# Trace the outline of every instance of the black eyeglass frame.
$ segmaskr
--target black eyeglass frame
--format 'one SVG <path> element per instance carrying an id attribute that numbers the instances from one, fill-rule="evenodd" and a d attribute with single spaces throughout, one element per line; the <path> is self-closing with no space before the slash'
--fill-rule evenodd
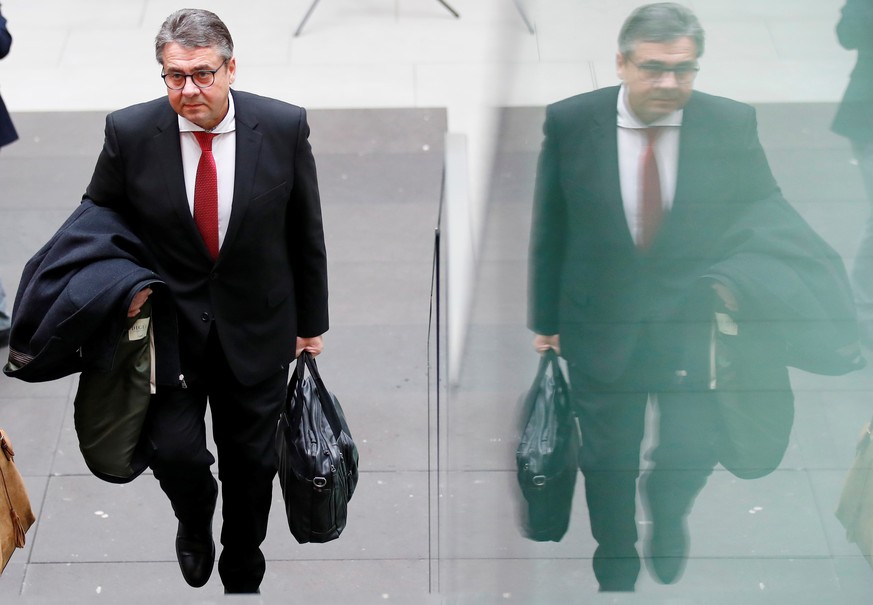
<path id="1" fill-rule="evenodd" d="M 681 64 L 672 66 L 658 63 L 638 63 L 631 59 L 626 57 L 626 60 L 632 64 L 646 76 L 646 81 L 653 83 L 658 82 L 669 72 L 673 73 L 675 78 L 678 83 L 688 83 L 694 80 L 700 70 L 700 65 Z"/>
<path id="2" fill-rule="evenodd" d="M 183 74 L 179 72 L 167 73 L 161 73 L 161 78 L 164 82 L 166 87 L 170 90 L 183 90 L 187 83 L 187 79 L 190 78 L 192 83 L 201 90 L 206 89 L 214 85 L 215 79 L 215 74 L 228 64 L 228 59 L 225 59 L 219 67 L 213 70 L 197 70 L 191 74 Z M 184 76 L 184 80 L 181 86 L 177 87 L 170 86 L 167 80 L 167 76 L 173 76 L 178 75 Z M 194 77 L 203 75 L 205 74 L 210 74 L 212 79 L 209 84 L 205 85 L 198 84 Z"/>

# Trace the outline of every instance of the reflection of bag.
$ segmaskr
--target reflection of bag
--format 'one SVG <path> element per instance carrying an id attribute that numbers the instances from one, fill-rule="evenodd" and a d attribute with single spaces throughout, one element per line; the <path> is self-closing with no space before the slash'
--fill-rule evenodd
<path id="1" fill-rule="evenodd" d="M 542 357 L 535 380 L 525 398 L 522 410 L 522 432 L 516 455 L 518 480 L 524 499 L 522 522 L 524 533 L 528 538 L 538 541 L 560 541 L 568 527 L 577 472 L 578 435 L 574 416 L 571 411 L 569 390 L 555 352 L 549 349 Z"/>
<path id="2" fill-rule="evenodd" d="M 836 515 L 846 530 L 847 539 L 851 542 L 856 543 L 870 565 L 873 566 L 873 448 L 870 422 L 865 427 L 857 447 L 854 461 L 845 480 Z"/>
<path id="3" fill-rule="evenodd" d="M 322 543 L 338 538 L 346 525 L 347 505 L 353 494 L 358 478 L 358 453 L 350 433 L 341 407 L 335 396 L 327 390 L 319 374 L 314 358 L 303 351 L 289 382 L 285 407 L 281 414 L 276 439 L 279 456 L 279 476 L 290 530 L 299 543 L 313 542 Z M 309 368 L 309 376 L 304 378 L 304 368 Z"/>
<path id="4" fill-rule="evenodd" d="M 133 480 L 147 468 L 147 453 L 141 436 L 150 402 L 153 371 L 150 334 L 151 304 L 147 301 L 137 316 L 128 320 L 127 331 L 119 338 L 111 370 L 105 372 L 88 368 L 81 373 L 74 403 L 74 423 L 81 451 L 88 467 L 97 478 L 114 483 L 125 483 Z"/>
<path id="5" fill-rule="evenodd" d="M 5 432 L 0 429 L 0 493 L 0 574 L 2 572 L 16 548 L 23 548 L 25 544 L 25 534 L 35 520 L 23 480 L 13 461 L 14 452 Z"/>
<path id="6" fill-rule="evenodd" d="M 765 339 L 756 337 L 735 324 L 726 314 L 716 313 L 710 350 L 712 369 L 716 374 L 717 406 L 724 430 L 722 439 L 718 446 L 719 461 L 732 474 L 743 479 L 753 479 L 766 476 L 779 466 L 787 449 L 794 417 L 794 400 L 786 367 L 778 362 L 778 354 Z"/>

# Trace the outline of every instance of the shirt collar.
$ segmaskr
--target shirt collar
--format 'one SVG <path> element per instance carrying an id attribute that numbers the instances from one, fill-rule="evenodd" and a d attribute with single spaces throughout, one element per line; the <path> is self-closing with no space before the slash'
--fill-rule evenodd
<path id="1" fill-rule="evenodd" d="M 617 124 L 619 127 L 635 129 L 643 129 L 654 126 L 661 127 L 680 127 L 682 123 L 684 109 L 681 108 L 662 118 L 650 124 L 644 124 L 631 110 L 627 103 L 627 91 L 625 85 L 622 84 L 619 91 L 617 105 Z"/>
<path id="2" fill-rule="evenodd" d="M 210 132 L 217 134 L 227 133 L 235 130 L 235 110 L 233 96 L 229 91 L 228 98 L 228 110 L 222 121 L 213 129 Z M 192 132 L 203 131 L 206 130 L 183 117 L 178 115 L 179 132 Z"/>

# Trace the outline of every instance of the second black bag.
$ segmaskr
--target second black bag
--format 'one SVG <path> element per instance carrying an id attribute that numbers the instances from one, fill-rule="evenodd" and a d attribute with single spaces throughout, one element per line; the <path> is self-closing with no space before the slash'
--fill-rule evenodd
<path id="1" fill-rule="evenodd" d="M 289 527 L 292 534 L 299 543 L 324 543 L 338 538 L 346 525 L 348 503 L 352 496 L 358 480 L 358 453 L 339 403 L 335 396 L 327 390 L 319 374 L 314 358 L 308 352 L 302 352 L 289 382 L 285 406 L 280 416 L 276 439 L 279 458 L 279 476 Z M 306 367 L 310 374 L 304 377 Z"/>
<path id="2" fill-rule="evenodd" d="M 568 528 L 577 473 L 577 458 L 579 442 L 575 419 L 572 412 L 568 387 L 555 352 L 550 349 L 542 357 L 536 377 L 525 398 L 522 410 L 521 438 L 516 453 L 518 482 L 523 496 L 522 528 L 526 536 L 534 541 L 560 541 Z"/>

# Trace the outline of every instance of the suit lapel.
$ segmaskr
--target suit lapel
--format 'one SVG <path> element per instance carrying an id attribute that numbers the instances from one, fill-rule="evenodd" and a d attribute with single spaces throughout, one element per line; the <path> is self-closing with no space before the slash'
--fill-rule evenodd
<path id="1" fill-rule="evenodd" d="M 202 241 L 193 219 L 187 196 L 182 161 L 180 135 L 178 125 L 178 117 L 167 102 L 166 111 L 157 127 L 157 133 L 153 139 L 154 147 L 154 157 L 158 158 L 160 169 L 160 176 L 164 179 L 167 195 L 166 199 L 177 215 L 181 224 L 185 225 L 194 241 Z M 203 244 L 203 251 L 208 257 L 208 250 Z"/>
<path id="2" fill-rule="evenodd" d="M 700 105 L 700 98 L 693 92 L 691 97 L 684 108 L 680 133 L 676 185 L 672 207 L 665 215 L 663 224 L 654 243 L 654 247 L 663 248 L 670 245 L 683 235 L 681 231 L 686 228 L 686 216 L 693 205 L 707 199 L 705 191 L 702 187 L 706 187 L 706 175 L 711 173 L 711 155 L 706 152 L 706 147 L 718 143 L 710 131 L 710 123 Z M 677 231 L 676 236 L 672 235 L 672 231 Z"/>
<path id="3" fill-rule="evenodd" d="M 711 171 L 711 166 L 707 166 L 709 154 L 703 153 L 705 147 L 716 143 L 710 132 L 710 121 L 706 119 L 705 112 L 701 110 L 700 99 L 693 93 L 691 98 L 684 108 L 680 139 L 676 189 L 674 197 L 674 208 L 681 210 L 688 204 L 699 198 L 699 189 L 707 172 Z"/>
<path id="4" fill-rule="evenodd" d="M 234 93 L 236 144 L 236 161 L 232 207 L 228 228 L 222 247 L 222 251 L 230 245 L 238 232 L 242 223 L 253 193 L 259 156 L 262 142 L 262 135 L 257 130 L 258 122 L 257 118 L 249 113 L 249 107 L 243 95 L 238 93 Z M 219 259 L 223 256 L 220 251 Z"/>
<path id="5" fill-rule="evenodd" d="M 592 137 L 592 148 L 596 150 L 595 154 L 597 167 L 595 172 L 599 177 L 599 193 L 594 199 L 603 201 L 604 211 L 608 213 L 614 232 L 631 247 L 635 247 L 626 217 L 622 195 L 619 167 L 617 126 L 617 107 L 619 87 L 615 87 L 615 94 L 605 96 L 605 101 L 594 117 L 594 124 L 591 131 Z"/>

